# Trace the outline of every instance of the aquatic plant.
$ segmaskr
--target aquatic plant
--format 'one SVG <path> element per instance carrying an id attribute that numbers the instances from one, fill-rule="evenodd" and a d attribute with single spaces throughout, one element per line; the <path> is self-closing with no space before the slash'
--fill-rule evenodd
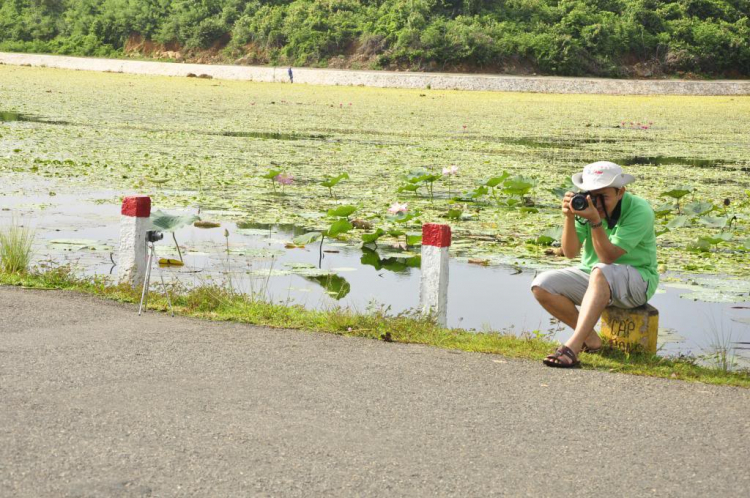
<path id="1" fill-rule="evenodd" d="M 323 244 L 326 237 L 330 239 L 334 238 L 353 229 L 353 225 L 347 218 L 356 211 L 358 207 L 351 205 L 342 205 L 328 210 L 327 215 L 335 219 L 326 230 L 309 232 L 293 239 L 294 244 L 298 246 L 303 246 L 313 243 L 320 239 L 319 254 L 319 267 L 322 263 L 323 255 Z"/>
<path id="2" fill-rule="evenodd" d="M 451 177 L 457 175 L 459 170 L 458 166 L 452 165 L 453 166 L 442 168 L 442 175 L 447 178 L 448 187 L 448 191 L 449 197 L 451 194 Z"/>
<path id="3" fill-rule="evenodd" d="M 406 213 L 408 210 L 408 203 L 404 203 L 402 204 L 398 203 L 394 203 L 389 207 L 388 212 L 388 213 L 393 215 L 397 215 L 400 213 Z"/>
<path id="4" fill-rule="evenodd" d="M 271 169 L 265 174 L 259 177 L 270 180 L 271 182 L 273 192 L 276 193 L 276 184 L 279 176 L 282 172 L 281 170 Z"/>
<path id="5" fill-rule="evenodd" d="M 286 173 L 280 173 L 274 177 L 274 180 L 279 183 L 282 187 L 282 193 L 285 186 L 290 185 L 294 183 L 294 176 L 290 174 Z"/>
<path id="6" fill-rule="evenodd" d="M 183 256 L 175 235 L 175 231 L 186 226 L 188 226 L 201 219 L 199 216 L 190 214 L 188 215 L 174 215 L 158 210 L 151 213 L 149 220 L 151 227 L 150 229 L 165 232 L 171 233 L 176 248 L 181 262 L 184 263 Z"/>
<path id="7" fill-rule="evenodd" d="M 35 237 L 35 231 L 27 227 L 22 226 L 17 220 L 13 219 L 10 225 L 0 230 L 0 267 L 4 273 L 24 273 L 28 271 L 32 256 L 32 247 Z"/>
<path id="8" fill-rule="evenodd" d="M 687 185 L 683 185 L 661 193 L 661 196 L 671 197 L 677 201 L 677 205 L 678 213 L 681 213 L 679 201 L 685 196 L 690 193 L 694 192 L 695 188 L 691 186 Z"/>
<path id="9" fill-rule="evenodd" d="M 345 179 L 350 179 L 348 173 L 344 172 L 334 177 L 327 177 L 325 180 L 321 182 L 321 185 L 328 188 L 330 197 L 334 199 L 333 191 L 333 187 L 337 185 L 340 182 Z"/>

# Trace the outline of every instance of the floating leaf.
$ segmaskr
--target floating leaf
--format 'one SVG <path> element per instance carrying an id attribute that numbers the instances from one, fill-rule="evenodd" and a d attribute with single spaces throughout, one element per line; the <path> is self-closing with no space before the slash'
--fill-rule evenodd
<path id="1" fill-rule="evenodd" d="M 468 259 L 468 264 L 473 264 L 483 266 L 489 266 L 490 262 L 488 259 L 472 258 Z"/>
<path id="2" fill-rule="evenodd" d="M 546 230 L 538 237 L 533 241 L 537 244 L 547 246 L 561 239 L 563 229 L 560 225 L 556 227 L 553 227 Z"/>
<path id="3" fill-rule="evenodd" d="M 221 226 L 221 224 L 217 222 L 205 221 L 197 221 L 193 223 L 193 227 L 194 226 L 198 228 L 205 228 L 203 229 L 212 228 L 216 228 Z"/>
<path id="4" fill-rule="evenodd" d="M 166 258 L 160 258 L 158 262 L 159 266 L 184 266 L 184 263 L 181 261 L 176 259 Z"/>
<path id="5" fill-rule="evenodd" d="M 55 239 L 48 242 L 51 247 L 52 248 L 63 251 L 79 251 L 83 250 L 98 251 L 108 251 L 112 248 L 100 241 L 85 239 Z"/>

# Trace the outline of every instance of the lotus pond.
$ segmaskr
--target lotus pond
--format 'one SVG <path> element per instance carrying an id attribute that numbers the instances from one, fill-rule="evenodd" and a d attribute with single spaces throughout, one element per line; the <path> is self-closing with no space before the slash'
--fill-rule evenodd
<path id="1" fill-rule="evenodd" d="M 648 199 L 657 211 L 660 270 L 666 294 L 658 294 L 653 302 L 662 312 L 661 324 L 695 343 L 679 347 L 695 351 L 710 342 L 710 330 L 733 327 L 735 337 L 746 341 L 750 236 L 750 97 L 644 97 L 578 96 L 329 87 L 153 77 L 0 66 L 0 170 L 4 220 L 16 214 L 39 229 L 37 260 L 74 261 L 87 272 L 109 272 L 109 254 L 116 242 L 119 200 L 126 193 L 149 193 L 158 209 L 192 214 L 223 224 L 216 230 L 186 227 L 176 232 L 187 265 L 164 271 L 186 284 L 232 275 L 234 286 L 313 306 L 343 304 L 363 308 L 374 303 L 400 311 L 417 305 L 419 228 L 422 222 L 450 223 L 454 233 L 449 321 L 458 326 L 548 330 L 548 320 L 533 307 L 527 287 L 534 270 L 568 263 L 553 254 L 559 238 L 559 195 L 570 187 L 568 178 L 588 162 L 605 159 L 623 163 L 640 181 L 630 190 Z M 170 257 L 177 254 L 167 239 L 158 248 Z"/>

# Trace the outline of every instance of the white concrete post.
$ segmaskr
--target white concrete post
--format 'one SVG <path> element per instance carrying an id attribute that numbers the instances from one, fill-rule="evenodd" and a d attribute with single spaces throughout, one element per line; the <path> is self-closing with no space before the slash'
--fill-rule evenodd
<path id="1" fill-rule="evenodd" d="M 438 325 L 446 327 L 447 319 L 447 297 L 449 270 L 449 257 L 448 250 L 451 243 L 451 230 L 449 225 L 424 224 L 422 234 L 420 304 L 420 308 L 423 314 L 434 316 Z"/>
<path id="2" fill-rule="evenodd" d="M 151 198 L 146 196 L 124 197 L 121 210 L 120 243 L 118 262 L 118 282 L 130 284 L 134 289 L 142 286 L 145 278 L 148 256 L 146 238 L 146 232 L 148 231 L 151 206 Z"/>

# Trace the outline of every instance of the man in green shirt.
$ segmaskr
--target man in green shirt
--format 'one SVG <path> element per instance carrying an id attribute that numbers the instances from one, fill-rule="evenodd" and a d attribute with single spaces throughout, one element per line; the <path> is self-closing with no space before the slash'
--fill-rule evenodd
<path id="1" fill-rule="evenodd" d="M 606 306 L 631 308 L 643 305 L 655 294 L 659 279 L 657 267 L 653 209 L 646 200 L 626 192 L 625 185 L 635 181 L 634 177 L 624 173 L 619 165 L 604 160 L 586 166 L 583 172 L 572 176 L 573 183 L 586 195 L 587 205 L 576 210 L 571 202 L 575 194 L 567 192 L 562 203 L 564 224 L 561 242 L 563 254 L 570 259 L 576 258 L 582 250 L 580 267 L 548 271 L 537 276 L 531 284 L 532 292 L 541 305 L 553 316 L 574 329 L 572 337 L 554 353 L 543 360 L 546 365 L 556 367 L 575 367 L 579 364 L 578 356 L 581 351 L 596 352 L 601 346 L 601 340 L 593 329 Z"/>

